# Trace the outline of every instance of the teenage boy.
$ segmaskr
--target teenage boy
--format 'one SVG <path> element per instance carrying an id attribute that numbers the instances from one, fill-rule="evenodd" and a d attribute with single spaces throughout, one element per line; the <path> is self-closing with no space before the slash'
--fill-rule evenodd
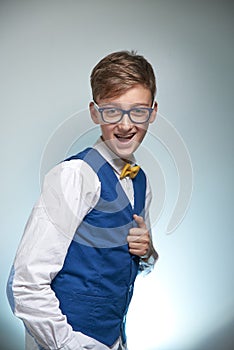
<path id="1" fill-rule="evenodd" d="M 101 60 L 94 68 L 91 75 L 91 85 L 94 99 L 90 104 L 90 113 L 94 123 L 100 124 L 101 136 L 95 145 L 62 162 L 50 171 L 45 178 L 41 195 L 30 216 L 12 268 L 8 283 L 8 297 L 15 315 L 23 320 L 26 330 L 26 350 L 50 349 L 77 350 L 85 349 L 102 350 L 109 349 L 116 350 L 127 349 L 125 331 L 125 319 L 133 291 L 134 281 L 139 271 L 151 271 L 157 258 L 157 254 L 153 247 L 150 230 L 149 209 L 151 194 L 147 177 L 141 168 L 135 164 L 134 152 L 145 137 L 149 124 L 155 120 L 158 105 L 154 102 L 156 88 L 154 72 L 151 66 L 143 57 L 127 50 L 110 54 Z"/>

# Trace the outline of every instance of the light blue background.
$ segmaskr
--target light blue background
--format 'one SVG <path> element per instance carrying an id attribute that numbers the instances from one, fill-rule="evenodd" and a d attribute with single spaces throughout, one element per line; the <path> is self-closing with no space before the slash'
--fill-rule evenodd
<path id="1" fill-rule="evenodd" d="M 5 296 L 6 280 L 29 213 L 40 192 L 39 178 L 41 157 L 46 143 L 60 123 L 78 110 L 86 109 L 91 98 L 89 83 L 90 71 L 100 58 L 113 51 L 125 49 L 135 49 L 153 64 L 157 77 L 159 110 L 176 128 L 182 136 L 189 150 L 194 170 L 194 190 L 189 210 L 181 225 L 169 236 L 164 233 L 174 193 L 174 178 L 176 174 L 170 161 L 163 163 L 168 189 L 164 214 L 154 227 L 154 239 L 161 258 L 151 276 L 137 280 L 134 298 L 129 312 L 128 333 L 130 350 L 226 350 L 233 349 L 233 297 L 234 293 L 233 272 L 233 130 L 233 1 L 149 1 L 70 1 L 53 0 L 43 1 L 4 1 L 0 2 L 0 55 L 1 176 L 2 180 L 1 211 L 1 248 L 0 263 L 1 269 L 0 300 L 1 346 L 7 350 L 23 350 L 23 328 L 20 321 L 12 315 Z M 159 146 L 151 149 L 156 154 L 162 152 Z"/>

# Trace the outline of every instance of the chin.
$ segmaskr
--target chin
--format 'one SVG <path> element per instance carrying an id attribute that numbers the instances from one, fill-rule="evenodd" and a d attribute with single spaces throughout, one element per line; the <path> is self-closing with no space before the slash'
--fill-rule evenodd
<path id="1" fill-rule="evenodd" d="M 122 144 L 119 142 L 115 140 L 113 140 L 113 141 L 109 143 L 109 146 L 113 152 L 119 156 L 121 158 L 127 158 L 131 157 L 136 150 L 139 146 L 139 144 L 135 142 L 133 142 L 126 144 Z"/>
<path id="2" fill-rule="evenodd" d="M 134 152 L 126 152 L 128 151 L 124 152 L 121 152 L 117 150 L 116 151 L 112 150 L 116 153 L 114 154 L 117 154 L 119 158 L 124 159 L 128 159 L 132 156 Z"/>

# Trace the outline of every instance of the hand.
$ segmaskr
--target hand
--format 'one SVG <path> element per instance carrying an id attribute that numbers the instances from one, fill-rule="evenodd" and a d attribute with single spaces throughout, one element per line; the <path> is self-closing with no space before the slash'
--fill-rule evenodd
<path id="1" fill-rule="evenodd" d="M 151 244 L 151 238 L 145 223 L 143 217 L 134 214 L 133 217 L 138 226 L 130 229 L 128 234 L 127 239 L 129 246 L 129 252 L 134 255 L 141 256 L 139 257 L 144 256 L 148 254 L 150 250 Z"/>

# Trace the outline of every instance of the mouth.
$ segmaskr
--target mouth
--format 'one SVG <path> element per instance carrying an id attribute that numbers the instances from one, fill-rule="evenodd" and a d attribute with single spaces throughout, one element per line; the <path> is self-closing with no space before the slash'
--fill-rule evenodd
<path id="1" fill-rule="evenodd" d="M 119 141 L 125 143 L 130 141 L 135 135 L 135 133 L 130 133 L 125 135 L 121 134 L 115 134 L 115 136 L 118 140 Z"/>

